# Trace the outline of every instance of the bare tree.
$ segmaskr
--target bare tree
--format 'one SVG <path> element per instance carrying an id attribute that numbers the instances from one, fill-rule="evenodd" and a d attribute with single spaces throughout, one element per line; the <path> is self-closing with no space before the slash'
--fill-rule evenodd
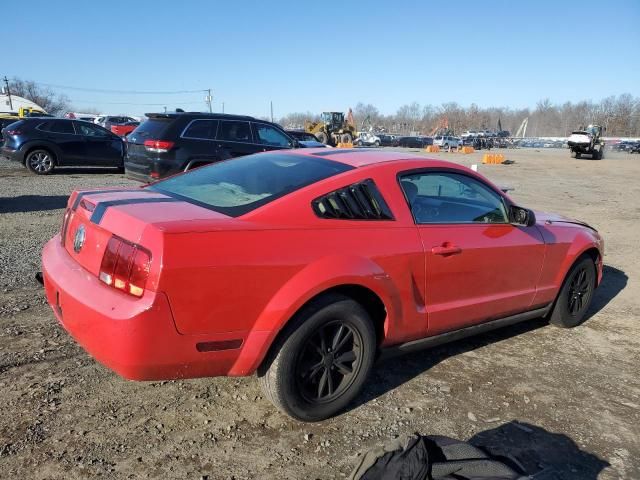
<path id="1" fill-rule="evenodd" d="M 42 87 L 32 81 L 27 81 L 17 78 L 13 78 L 9 83 L 9 88 L 12 94 L 25 98 L 35 103 L 51 114 L 55 115 L 59 115 L 69 110 L 70 106 L 69 98 L 64 95 L 58 94 L 47 88 Z"/>

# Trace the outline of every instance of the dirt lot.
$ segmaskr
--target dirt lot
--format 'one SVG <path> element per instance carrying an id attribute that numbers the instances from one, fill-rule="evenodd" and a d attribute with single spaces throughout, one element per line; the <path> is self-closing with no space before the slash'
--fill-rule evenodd
<path id="1" fill-rule="evenodd" d="M 415 432 L 454 436 L 513 455 L 532 471 L 555 470 L 562 479 L 640 479 L 640 282 L 639 240 L 640 232 L 640 156 L 609 153 L 604 161 L 571 160 L 566 149 L 505 151 L 516 164 L 480 166 L 480 171 L 499 184 L 514 187 L 513 197 L 524 206 L 558 212 L 583 219 L 600 229 L 606 241 L 605 274 L 586 323 L 573 330 L 560 330 L 535 321 L 379 364 L 364 393 L 346 414 L 312 426 L 295 422 L 277 412 L 263 397 L 254 379 L 221 378 L 171 382 L 137 383 L 123 380 L 88 357 L 58 325 L 32 275 L 38 270 L 41 245 L 58 230 L 66 198 L 72 189 L 133 183 L 116 174 L 82 170 L 42 178 L 27 174 L 25 170 L 0 159 L 0 477 L 40 479 L 105 478 L 330 479 L 346 477 L 359 453 L 398 435 Z M 465 164 L 480 163 L 480 155 L 435 154 Z"/>

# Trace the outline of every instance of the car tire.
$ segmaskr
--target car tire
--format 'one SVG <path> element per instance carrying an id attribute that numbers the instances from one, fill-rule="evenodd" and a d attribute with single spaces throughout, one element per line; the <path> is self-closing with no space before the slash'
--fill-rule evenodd
<path id="1" fill-rule="evenodd" d="M 582 158 L 581 157 L 581 153 L 580 152 L 576 152 L 575 154 L 575 158 L 578 159 Z"/>
<path id="2" fill-rule="evenodd" d="M 27 153 L 25 160 L 25 167 L 32 173 L 39 175 L 45 175 L 51 173 L 55 167 L 55 158 L 49 150 L 38 148 Z"/>
<path id="3" fill-rule="evenodd" d="M 272 347 L 267 357 L 258 370 L 259 381 L 265 394 L 279 410 L 298 420 L 309 422 L 320 421 L 331 417 L 343 410 L 360 391 L 373 366 L 376 350 L 376 334 L 371 320 L 365 309 L 357 302 L 343 295 L 331 294 L 312 301 L 295 316 Z"/>
<path id="4" fill-rule="evenodd" d="M 555 326 L 563 328 L 572 328 L 582 323 L 594 295 L 596 280 L 596 267 L 593 259 L 588 256 L 582 256 L 573 265 L 566 276 L 564 281 L 549 317 L 549 322 Z"/>
<path id="5" fill-rule="evenodd" d="M 327 134 L 325 132 L 321 131 L 315 134 L 315 135 L 319 142 L 320 142 L 326 145 L 328 144 L 329 138 Z"/>
<path id="6" fill-rule="evenodd" d="M 374 144 L 375 147 L 380 147 L 380 141 L 375 141 Z"/>

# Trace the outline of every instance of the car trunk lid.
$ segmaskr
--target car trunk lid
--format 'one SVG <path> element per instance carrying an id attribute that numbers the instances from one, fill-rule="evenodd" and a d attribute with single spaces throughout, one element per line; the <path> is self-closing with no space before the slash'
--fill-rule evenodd
<path id="1" fill-rule="evenodd" d="M 105 251 L 109 242 L 114 235 L 133 245 L 139 245 L 150 252 L 152 261 L 149 279 L 149 286 L 152 290 L 158 278 L 162 254 L 163 234 L 167 231 L 186 231 L 207 225 L 216 220 L 222 224 L 231 219 L 223 214 L 169 196 L 162 193 L 142 188 L 76 192 L 70 197 L 64 217 L 61 233 L 61 241 L 69 254 L 79 265 L 92 274 L 98 276 Z"/>

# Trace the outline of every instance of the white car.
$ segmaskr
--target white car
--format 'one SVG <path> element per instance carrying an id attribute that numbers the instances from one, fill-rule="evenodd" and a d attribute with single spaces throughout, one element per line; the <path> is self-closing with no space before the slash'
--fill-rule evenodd
<path id="1" fill-rule="evenodd" d="M 360 132 L 360 135 L 355 139 L 354 144 L 361 146 L 373 146 L 378 147 L 381 145 L 381 141 L 379 137 L 369 132 Z"/>
<path id="2" fill-rule="evenodd" d="M 438 146 L 445 149 L 452 148 L 458 148 L 460 144 L 460 139 L 456 137 L 450 136 L 436 135 L 433 140 L 433 145 Z"/>

